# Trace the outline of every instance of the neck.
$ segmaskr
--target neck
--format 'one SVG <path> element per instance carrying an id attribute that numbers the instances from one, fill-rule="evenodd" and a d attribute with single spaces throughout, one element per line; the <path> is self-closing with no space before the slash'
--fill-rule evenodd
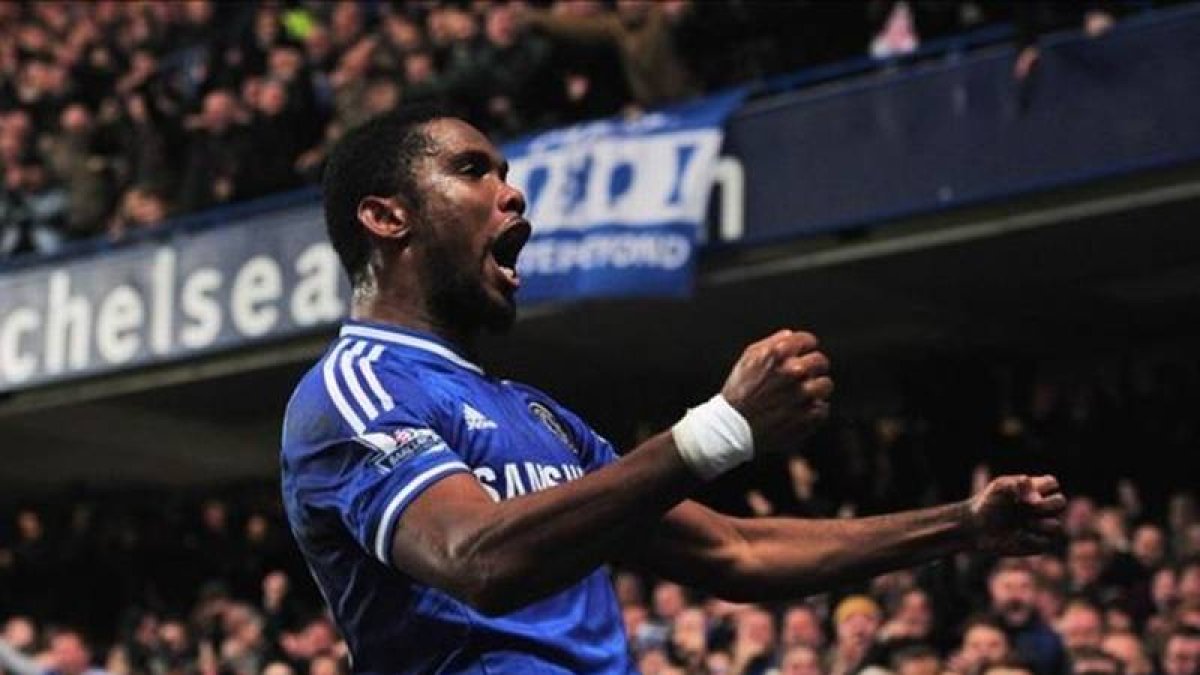
<path id="1" fill-rule="evenodd" d="M 422 293 L 382 293 L 368 284 L 355 290 L 350 315 L 352 319 L 376 322 L 433 334 L 448 342 L 470 358 L 474 359 L 478 333 L 451 325 L 437 317 L 423 301 L 414 302 L 411 298 L 422 298 Z"/>

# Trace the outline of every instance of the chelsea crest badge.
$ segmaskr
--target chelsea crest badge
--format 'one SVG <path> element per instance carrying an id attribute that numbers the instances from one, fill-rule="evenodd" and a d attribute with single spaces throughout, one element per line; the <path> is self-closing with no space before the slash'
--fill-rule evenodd
<path id="1" fill-rule="evenodd" d="M 536 401 L 529 401 L 528 408 L 533 415 L 554 435 L 560 440 L 574 453 L 578 455 L 578 449 L 563 425 L 546 405 Z"/>

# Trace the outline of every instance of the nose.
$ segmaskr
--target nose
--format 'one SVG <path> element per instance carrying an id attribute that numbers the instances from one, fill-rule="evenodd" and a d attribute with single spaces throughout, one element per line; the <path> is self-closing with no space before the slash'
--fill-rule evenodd
<path id="1" fill-rule="evenodd" d="M 517 215 L 523 215 L 526 209 L 526 202 L 525 197 L 521 190 L 507 183 L 502 183 L 498 197 L 498 205 L 500 210 L 505 213 L 513 213 Z"/>

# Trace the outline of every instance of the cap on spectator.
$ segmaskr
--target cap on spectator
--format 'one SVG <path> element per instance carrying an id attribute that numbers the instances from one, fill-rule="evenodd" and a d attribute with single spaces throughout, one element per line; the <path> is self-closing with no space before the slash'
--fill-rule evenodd
<path id="1" fill-rule="evenodd" d="M 871 615 L 877 618 L 882 617 L 882 612 L 880 607 L 875 601 L 868 597 L 863 595 L 853 595 L 847 597 L 840 602 L 837 606 L 834 613 L 835 624 L 839 624 L 851 616 L 855 615 L 864 614 Z"/>

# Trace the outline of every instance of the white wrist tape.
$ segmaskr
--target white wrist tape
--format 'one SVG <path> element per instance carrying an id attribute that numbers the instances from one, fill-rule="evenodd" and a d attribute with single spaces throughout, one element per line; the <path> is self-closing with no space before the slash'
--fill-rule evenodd
<path id="1" fill-rule="evenodd" d="M 683 418 L 673 426 L 671 431 L 677 449 L 685 464 L 703 479 L 709 480 L 753 458 L 754 452 L 752 430 L 743 416 L 719 394 L 696 408 L 689 409 Z"/>

